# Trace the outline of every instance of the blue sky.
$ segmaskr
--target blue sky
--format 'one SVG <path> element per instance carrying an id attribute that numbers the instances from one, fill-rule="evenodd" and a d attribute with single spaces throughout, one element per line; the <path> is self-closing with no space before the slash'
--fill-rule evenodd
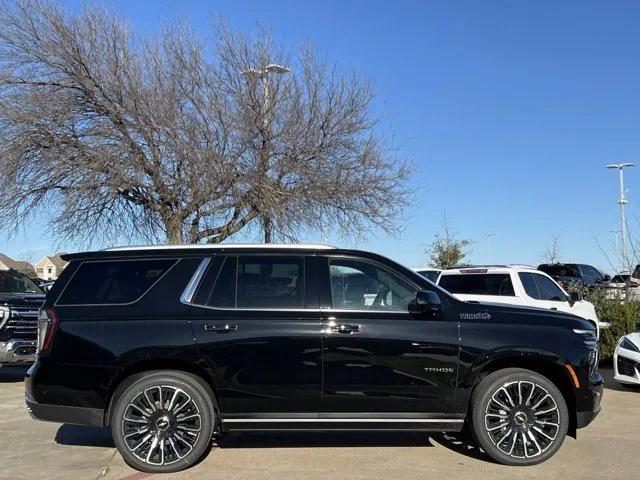
<path id="1" fill-rule="evenodd" d="M 253 29 L 257 22 L 272 28 L 277 41 L 292 50 L 307 38 L 343 71 L 356 70 L 372 78 L 377 86 L 376 113 L 382 117 L 385 132 L 392 134 L 400 154 L 414 162 L 415 205 L 406 212 L 405 230 L 398 238 L 379 233 L 360 243 L 331 239 L 334 243 L 373 250 L 408 264 L 424 264 L 424 248 L 440 228 L 445 211 L 451 230 L 474 241 L 471 261 L 538 264 L 553 235 L 560 235 L 562 259 L 590 263 L 611 270 L 597 243 L 609 251 L 613 245 L 613 230 L 618 229 L 616 173 L 604 169 L 605 163 L 640 161 L 640 2 L 631 1 L 359 1 L 172 1 L 134 2 L 110 0 L 97 3 L 120 11 L 141 32 L 152 34 L 164 23 L 183 17 L 205 34 L 212 16 L 222 14 L 234 28 Z M 41 221 L 34 221 L 12 238 L 0 234 L 0 250 L 15 257 L 43 255 L 56 247 L 55 242 L 42 235 Z M 627 170 L 630 228 L 640 233 L 635 215 L 640 218 L 640 168 Z M 492 254 L 490 259 L 485 234 L 494 232 Z M 63 2 L 68 8 L 77 9 L 81 2 Z"/>

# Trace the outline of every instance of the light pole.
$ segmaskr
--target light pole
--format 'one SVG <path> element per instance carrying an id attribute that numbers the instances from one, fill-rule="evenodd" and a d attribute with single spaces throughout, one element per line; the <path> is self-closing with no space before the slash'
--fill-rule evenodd
<path id="1" fill-rule="evenodd" d="M 284 74 L 292 71 L 290 68 L 275 64 L 269 64 L 259 69 L 251 68 L 243 71 L 242 74 L 249 79 L 257 79 L 262 81 L 264 89 L 262 111 L 262 116 L 263 128 L 265 131 L 268 127 L 268 121 L 267 114 L 269 109 L 270 97 L 268 78 L 269 73 L 278 74 Z M 261 214 L 261 218 L 264 234 L 264 243 L 272 243 L 272 227 L 271 218 L 265 213 Z M 265 172 L 263 172 L 266 176 L 266 166 L 264 166 Z"/>
<path id="2" fill-rule="evenodd" d="M 619 169 L 619 182 L 620 196 L 618 202 L 620 209 L 621 254 L 622 260 L 623 270 L 630 269 L 630 265 L 628 265 L 627 250 L 627 229 L 625 215 L 625 207 L 628 202 L 626 197 L 626 193 L 624 187 L 624 176 L 623 172 L 624 168 L 636 166 L 634 163 L 623 163 L 619 164 L 611 164 L 606 166 L 607 169 Z"/>
<path id="3" fill-rule="evenodd" d="M 496 235 L 493 233 L 488 233 L 484 235 L 487 239 L 488 247 L 488 264 L 491 264 L 492 260 L 492 237 Z"/>

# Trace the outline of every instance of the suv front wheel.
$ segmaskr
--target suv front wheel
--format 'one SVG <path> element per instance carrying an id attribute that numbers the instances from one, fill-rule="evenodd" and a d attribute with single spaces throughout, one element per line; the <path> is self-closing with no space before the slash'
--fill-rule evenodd
<path id="1" fill-rule="evenodd" d="M 171 371 L 147 372 L 131 384 L 119 395 L 112 415 L 111 426 L 115 444 L 127 464 L 134 468 L 145 472 L 158 473 L 174 472 L 185 469 L 197 463 L 211 444 L 214 421 L 214 411 L 210 392 L 198 378 L 185 372 Z"/>
<path id="2" fill-rule="evenodd" d="M 490 374 L 477 386 L 472 398 L 472 424 L 474 436 L 480 445 L 491 458 L 506 465 L 532 465 L 543 462 L 552 456 L 561 447 L 567 432 L 569 423 L 568 410 L 563 396 L 555 384 L 545 377 L 530 370 L 515 368 L 508 368 Z"/>

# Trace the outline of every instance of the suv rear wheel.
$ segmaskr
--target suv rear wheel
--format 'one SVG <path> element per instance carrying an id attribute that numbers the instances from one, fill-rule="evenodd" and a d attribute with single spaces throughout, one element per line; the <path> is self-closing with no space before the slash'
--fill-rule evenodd
<path id="1" fill-rule="evenodd" d="M 510 368 L 492 373 L 479 384 L 472 397 L 472 427 L 474 436 L 480 445 L 491 458 L 506 465 L 531 465 L 543 462 L 552 456 L 561 446 L 567 433 L 569 422 L 568 410 L 563 395 L 552 381 L 537 373 L 526 369 Z"/>
<path id="2" fill-rule="evenodd" d="M 214 421 L 214 412 L 211 394 L 198 378 L 188 373 L 175 371 L 156 371 L 146 373 L 131 384 L 120 394 L 115 406 L 111 422 L 112 432 L 115 444 L 127 464 L 138 470 L 154 473 L 174 472 L 185 469 L 197 463 L 211 444 Z"/>

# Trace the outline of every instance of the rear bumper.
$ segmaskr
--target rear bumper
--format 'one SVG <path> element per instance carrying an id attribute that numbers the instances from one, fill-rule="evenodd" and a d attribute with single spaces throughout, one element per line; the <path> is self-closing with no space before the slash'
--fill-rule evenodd
<path id="1" fill-rule="evenodd" d="M 27 393 L 25 396 L 26 408 L 31 417 L 37 420 L 93 426 L 104 426 L 104 411 L 101 409 L 97 409 L 46 404 L 41 404 L 32 400 Z"/>
<path id="2" fill-rule="evenodd" d="M 0 365 L 27 365 L 31 364 L 35 361 L 36 353 L 36 341 L 34 340 L 13 339 L 5 342 L 0 342 Z"/>

